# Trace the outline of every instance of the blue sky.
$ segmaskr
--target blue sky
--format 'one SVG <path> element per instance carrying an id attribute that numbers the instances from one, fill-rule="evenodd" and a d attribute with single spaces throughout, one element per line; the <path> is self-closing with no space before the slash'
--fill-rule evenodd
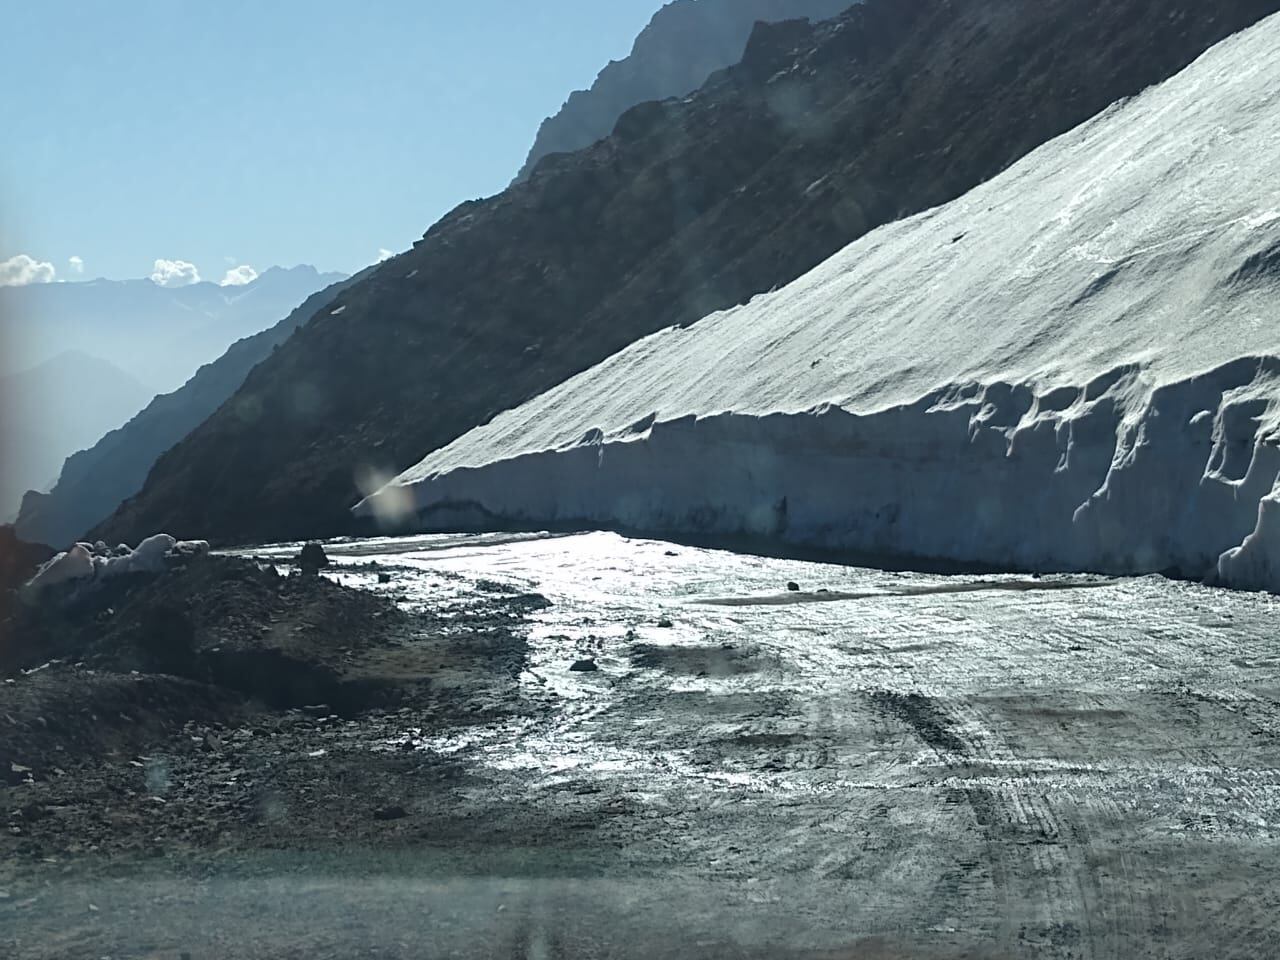
<path id="1" fill-rule="evenodd" d="M 542 118 L 556 111 L 571 89 L 588 86 L 604 63 L 623 56 L 662 0 L 60 0 L 0 0 L 0 131 L 0 262 L 20 253 L 54 265 L 59 279 L 74 279 L 70 257 L 83 260 L 83 276 L 147 277 L 157 259 L 191 261 L 206 279 L 218 279 L 231 266 L 312 263 L 323 269 L 353 271 L 376 259 L 380 248 L 404 250 L 456 202 L 501 191 L 518 168 Z"/>

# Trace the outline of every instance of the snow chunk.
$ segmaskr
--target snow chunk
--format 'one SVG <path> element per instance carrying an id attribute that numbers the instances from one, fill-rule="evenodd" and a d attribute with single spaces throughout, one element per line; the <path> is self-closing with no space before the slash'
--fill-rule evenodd
<path id="1" fill-rule="evenodd" d="M 102 542 L 95 544 L 79 543 L 48 561 L 22 589 L 22 595 L 29 600 L 36 600 L 47 590 L 74 583 L 80 585 L 93 584 L 124 575 L 162 573 L 175 562 L 207 554 L 211 548 L 207 541 L 179 541 L 167 534 L 158 534 L 145 539 L 134 550 L 123 544 L 112 549 Z"/>
<path id="2" fill-rule="evenodd" d="M 99 566 L 99 575 L 105 578 L 138 573 L 161 573 L 167 568 L 169 552 L 173 549 L 177 542 L 175 538 L 167 534 L 158 534 L 144 540 L 137 548 L 127 555 L 107 558 L 103 559 Z"/>
<path id="3" fill-rule="evenodd" d="M 1257 526 L 1241 545 L 1226 552 L 1220 557 L 1217 567 L 1218 580 L 1222 585 L 1245 589 L 1277 591 L 1280 587 L 1280 492 L 1274 492 L 1259 502 Z"/>
<path id="4" fill-rule="evenodd" d="M 43 590 L 73 581 L 91 578 L 95 575 L 96 570 L 91 549 L 79 542 L 69 550 L 59 554 L 42 566 L 32 579 L 22 588 L 30 595 L 35 595 Z"/>

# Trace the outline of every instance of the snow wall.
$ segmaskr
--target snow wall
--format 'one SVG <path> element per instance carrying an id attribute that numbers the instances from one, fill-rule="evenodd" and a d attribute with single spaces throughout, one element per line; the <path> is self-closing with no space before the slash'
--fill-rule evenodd
<path id="1" fill-rule="evenodd" d="M 1280 397 L 1280 358 L 1250 358 L 1181 383 L 1147 392 L 1137 369 L 1117 370 L 1083 387 L 1037 396 L 1024 385 L 967 386 L 945 390 L 914 404 L 861 416 L 830 406 L 804 413 L 751 416 L 728 414 L 638 425 L 632 437 L 605 442 L 601 436 L 565 450 L 530 453 L 477 468 L 458 468 L 414 487 L 417 529 L 517 523 L 619 527 L 647 532 L 753 536 L 801 546 L 907 558 L 942 559 L 1003 569 L 1084 570 L 1120 573 L 1171 571 L 1245 587 L 1280 588 L 1280 439 L 1257 422 Z M 1136 394 L 1147 394 L 1135 416 L 1125 415 Z"/>
<path id="2" fill-rule="evenodd" d="M 787 288 L 693 325 L 656 334 L 434 453 L 356 508 L 357 513 L 423 529 L 556 525 L 621 528 L 654 534 L 747 535 L 798 546 L 1026 570 L 1093 570 L 1121 574 L 1172 571 L 1240 587 L 1280 590 L 1280 56 L 1280 17 L 1274 17 L 1214 48 L 1185 72 L 1055 141 L 953 204 L 875 231 Z"/>

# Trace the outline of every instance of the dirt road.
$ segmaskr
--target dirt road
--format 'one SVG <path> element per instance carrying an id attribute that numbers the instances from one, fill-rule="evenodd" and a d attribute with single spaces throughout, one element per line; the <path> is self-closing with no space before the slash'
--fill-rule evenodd
<path id="1" fill-rule="evenodd" d="M 120 852 L 42 850 L 0 867 L 0 952 L 16 957 L 687 956 L 760 957 L 1263 957 L 1280 950 L 1280 657 L 1275 600 L 1161 580 L 953 580 L 766 559 L 596 534 L 573 537 L 480 537 L 361 542 L 330 548 L 340 580 L 380 592 L 451 625 L 450 644 L 464 650 L 471 597 L 540 594 L 552 603 L 512 629 L 529 642 L 515 683 L 466 686 L 472 716 L 420 706 L 347 719 L 294 714 L 248 722 L 249 737 L 227 730 L 225 751 L 183 759 L 183 779 L 225 783 L 240 798 L 206 835 L 180 837 L 177 815 L 151 845 Z"/>

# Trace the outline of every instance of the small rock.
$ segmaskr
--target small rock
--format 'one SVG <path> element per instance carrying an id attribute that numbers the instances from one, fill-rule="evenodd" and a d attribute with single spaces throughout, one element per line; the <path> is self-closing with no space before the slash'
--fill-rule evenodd
<path id="1" fill-rule="evenodd" d="M 658 620 L 657 625 L 660 628 L 669 629 L 673 627 L 673 622 L 669 619 L 664 617 Z"/>
<path id="2" fill-rule="evenodd" d="M 201 540 L 177 541 L 167 555 L 170 560 L 189 561 L 199 557 L 207 556 L 211 551 L 211 546 L 208 541 Z"/>
<path id="3" fill-rule="evenodd" d="M 800 588 L 799 584 L 793 581 L 787 584 L 787 590 L 790 592 L 799 592 L 801 588 Z"/>
<path id="4" fill-rule="evenodd" d="M 381 584 L 385 584 L 390 583 L 392 578 L 390 573 L 383 572 L 378 573 L 378 582 Z"/>
<path id="5" fill-rule="evenodd" d="M 596 672 L 598 667 L 595 661 L 591 659 L 583 659 L 575 662 L 569 668 L 570 672 Z"/>
<path id="6" fill-rule="evenodd" d="M 374 813 L 375 820 L 384 821 L 392 821 L 406 818 L 408 814 L 407 810 L 401 805 L 388 805 L 377 809 Z"/>
<path id="7" fill-rule="evenodd" d="M 23 819 L 33 822 L 45 819 L 52 816 L 52 812 L 46 807 L 37 803 L 30 803 L 21 808 L 20 813 Z"/>
<path id="8" fill-rule="evenodd" d="M 678 557 L 678 552 L 671 550 L 667 550 L 664 555 L 667 557 Z"/>
<path id="9" fill-rule="evenodd" d="M 330 562 L 321 544 L 317 542 L 309 542 L 303 548 L 298 557 L 298 563 L 303 575 L 316 575 L 320 570 L 330 566 Z"/>

